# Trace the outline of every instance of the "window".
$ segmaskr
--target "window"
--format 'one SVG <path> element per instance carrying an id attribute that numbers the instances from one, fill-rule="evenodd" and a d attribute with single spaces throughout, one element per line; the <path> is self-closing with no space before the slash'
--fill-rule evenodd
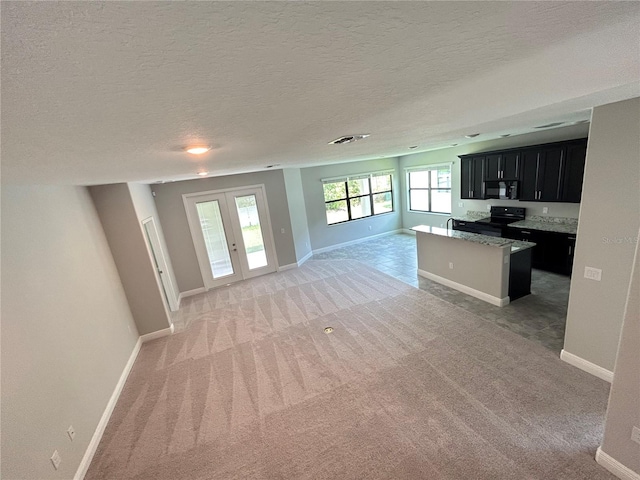
<path id="1" fill-rule="evenodd" d="M 392 179 L 392 172 L 375 172 L 377 173 L 364 174 L 347 177 L 323 180 L 323 185 L 327 223 L 330 225 L 386 213 L 393 211 Z"/>
<path id="2" fill-rule="evenodd" d="M 407 174 L 408 186 L 409 210 L 421 212 L 442 213 L 451 213 L 451 166 L 447 165 L 441 166 L 425 167 L 409 170 Z"/>

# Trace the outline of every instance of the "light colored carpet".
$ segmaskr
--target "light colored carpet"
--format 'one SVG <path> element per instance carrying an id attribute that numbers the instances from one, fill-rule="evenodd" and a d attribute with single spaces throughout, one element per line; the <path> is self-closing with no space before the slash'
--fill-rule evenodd
<path id="1" fill-rule="evenodd" d="M 265 276 L 189 299 L 181 313 L 185 331 L 144 344 L 87 474 L 87 479 L 492 479 L 614 479 L 592 459 L 600 442 L 609 384 L 565 364 L 545 348 L 494 325 L 462 309 L 354 261 L 313 261 L 298 269 Z M 327 325 L 336 329 L 331 334 L 322 332 Z"/>

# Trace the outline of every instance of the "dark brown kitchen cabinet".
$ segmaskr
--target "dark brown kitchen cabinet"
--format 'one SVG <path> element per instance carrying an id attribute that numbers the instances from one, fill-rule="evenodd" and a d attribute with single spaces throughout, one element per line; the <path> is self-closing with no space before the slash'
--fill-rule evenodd
<path id="1" fill-rule="evenodd" d="M 472 156 L 472 157 L 461 158 L 461 199 L 484 199 L 484 174 L 485 156 Z"/>
<path id="2" fill-rule="evenodd" d="M 567 145 L 566 150 L 566 157 L 563 182 L 562 202 L 580 203 L 585 166 L 587 144 L 585 140 Z"/>
<path id="3" fill-rule="evenodd" d="M 520 189 L 519 200 L 557 202 L 562 201 L 562 173 L 565 160 L 565 149 L 562 145 L 544 148 L 533 148 L 522 152 L 521 187 Z"/>
<path id="4" fill-rule="evenodd" d="M 461 199 L 483 199 L 485 195 L 484 182 L 488 182 L 518 180 L 518 200 L 541 202 L 580 202 L 585 165 L 587 138 L 512 149 L 460 156 L 461 162 Z"/>
<path id="5" fill-rule="evenodd" d="M 484 177 L 485 181 L 515 180 L 519 180 L 519 172 L 520 152 L 503 152 L 505 153 L 490 154 L 485 156 L 485 164 Z"/>
<path id="6" fill-rule="evenodd" d="M 507 227 L 504 232 L 504 236 L 511 239 L 529 241 L 537 244 L 532 250 L 532 267 L 543 270 L 567 275 L 571 275 L 574 255 L 576 236 L 570 234 L 530 229 L 523 229 L 515 227 Z"/>

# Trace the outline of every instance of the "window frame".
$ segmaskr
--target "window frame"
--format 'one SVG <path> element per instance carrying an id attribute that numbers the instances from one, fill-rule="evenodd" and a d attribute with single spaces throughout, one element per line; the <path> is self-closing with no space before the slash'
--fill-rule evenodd
<path id="1" fill-rule="evenodd" d="M 324 184 L 339 183 L 344 184 L 346 197 L 337 198 L 328 201 L 324 200 L 325 208 L 325 217 L 327 221 L 327 226 L 332 226 L 365 219 L 395 212 L 395 208 L 393 194 L 393 171 L 384 171 L 380 172 L 375 172 L 356 174 L 344 177 L 339 177 L 335 179 L 321 179 L 323 187 L 323 199 L 324 197 Z M 330 223 L 326 217 L 327 210 L 326 206 L 330 203 L 345 202 L 346 204 L 348 219 L 337 222 Z M 362 217 L 352 218 L 351 200 L 362 198 L 369 196 L 370 214 Z M 379 213 L 375 213 L 374 204 L 374 195 L 387 194 L 388 192 L 391 197 L 391 210 Z M 350 196 L 349 191 L 349 182 L 355 180 L 364 180 L 367 179 L 369 193 L 365 194 Z M 376 192 L 373 191 L 372 177 L 384 177 L 389 176 L 390 189 Z"/>
<path id="2" fill-rule="evenodd" d="M 451 215 L 452 211 L 452 205 L 451 203 L 448 212 L 433 211 L 432 207 L 432 191 L 435 190 L 441 191 L 447 189 L 450 193 L 450 201 L 453 202 L 452 191 L 452 164 L 439 164 L 435 165 L 429 165 L 407 168 L 406 173 L 407 212 L 445 215 Z M 431 173 L 427 174 L 428 182 L 428 186 L 411 188 L 411 173 L 426 172 L 436 171 L 441 169 L 446 166 L 449 170 L 450 185 L 448 188 L 434 187 L 431 184 Z M 418 191 L 427 191 L 428 205 L 429 210 L 421 210 L 412 208 L 411 201 L 411 194 L 413 190 Z"/>

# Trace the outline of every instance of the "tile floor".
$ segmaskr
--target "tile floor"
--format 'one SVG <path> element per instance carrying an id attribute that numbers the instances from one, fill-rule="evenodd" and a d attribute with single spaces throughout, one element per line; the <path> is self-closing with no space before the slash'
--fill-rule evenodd
<path id="1" fill-rule="evenodd" d="M 314 255 L 313 259 L 355 259 L 361 261 L 411 285 L 429 292 L 533 341 L 537 342 L 554 351 L 560 352 L 563 345 L 570 281 L 569 277 L 533 269 L 532 275 L 532 294 L 517 300 L 504 307 L 498 307 L 427 279 L 416 276 L 417 264 L 415 236 L 407 234 L 395 234 L 377 238 L 372 240 Z"/>

